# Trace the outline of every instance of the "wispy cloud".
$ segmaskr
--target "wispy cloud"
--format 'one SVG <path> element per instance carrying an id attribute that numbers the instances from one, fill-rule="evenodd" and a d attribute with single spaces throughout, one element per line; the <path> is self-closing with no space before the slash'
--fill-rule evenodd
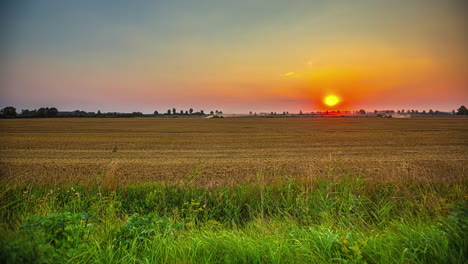
<path id="1" fill-rule="evenodd" d="M 291 76 L 295 74 L 295 72 L 290 72 L 286 73 L 279 76 Z"/>

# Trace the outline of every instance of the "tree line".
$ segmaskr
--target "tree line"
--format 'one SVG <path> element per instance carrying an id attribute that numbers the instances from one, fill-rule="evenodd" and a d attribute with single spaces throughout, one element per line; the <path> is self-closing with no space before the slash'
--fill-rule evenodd
<path id="1" fill-rule="evenodd" d="M 178 110 L 175 108 L 169 109 L 165 112 L 161 113 L 157 110 L 151 115 L 146 115 L 141 112 L 122 113 L 118 112 L 109 112 L 103 113 L 99 110 L 96 112 L 88 112 L 80 110 L 70 111 L 60 111 L 55 107 L 42 107 L 34 110 L 22 109 L 21 113 L 17 113 L 16 107 L 9 106 L 0 110 L 0 118 L 44 118 L 67 117 L 82 117 L 97 118 L 104 117 L 108 118 L 121 117 L 132 117 L 155 116 L 177 116 L 196 115 L 201 116 L 206 115 L 203 109 L 194 113 L 193 107 L 187 110 Z M 400 114 L 433 115 L 468 115 L 468 109 L 463 105 L 456 110 L 452 110 L 452 112 L 443 112 L 436 110 L 435 111 L 431 109 L 429 111 L 407 110 L 402 109 L 397 111 L 393 110 L 375 110 L 373 114 L 379 115 L 386 114 Z M 351 112 L 347 111 L 342 113 L 347 113 L 360 115 L 371 114 L 373 112 L 367 112 L 362 109 L 360 110 Z M 223 114 L 223 112 L 218 110 L 210 111 L 210 115 L 218 116 Z M 328 114 L 328 111 L 324 112 L 317 112 L 317 114 Z M 283 112 L 282 115 L 289 115 L 289 112 Z M 255 116 L 258 114 L 250 112 L 249 114 Z M 271 115 L 276 115 L 276 112 L 271 112 Z M 300 110 L 299 115 L 304 114 Z"/>
<path id="2" fill-rule="evenodd" d="M 120 112 L 109 112 L 103 113 L 99 110 L 96 112 L 88 112 L 80 110 L 70 111 L 60 111 L 55 107 L 42 107 L 38 109 L 31 110 L 27 109 L 22 109 L 20 113 L 18 113 L 16 107 L 9 106 L 0 110 L 0 117 L 5 118 L 49 118 L 72 117 L 104 118 L 131 117 L 156 116 L 160 115 L 163 116 L 172 115 L 170 116 L 179 115 L 197 115 L 199 116 L 206 115 L 203 109 L 194 113 L 193 107 L 187 110 L 181 110 L 177 111 L 176 108 L 169 109 L 164 113 L 160 113 L 156 110 L 152 115 L 146 115 L 141 112 L 122 113 Z M 217 111 L 210 111 L 210 115 L 218 115 L 222 114 L 222 111 L 215 110 Z"/>

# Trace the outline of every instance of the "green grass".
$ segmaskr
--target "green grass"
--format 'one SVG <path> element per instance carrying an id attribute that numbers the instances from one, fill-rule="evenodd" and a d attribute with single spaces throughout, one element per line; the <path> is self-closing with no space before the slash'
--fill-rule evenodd
<path id="1" fill-rule="evenodd" d="M 427 181 L 391 182 L 369 182 L 365 176 L 354 177 L 345 176 L 332 179 L 301 181 L 286 180 L 266 185 L 260 180 L 255 184 L 216 188 L 170 185 L 160 183 L 120 186 L 114 190 L 101 186 L 64 186 L 51 188 L 42 186 L 13 186 L 3 183 L 1 189 L 0 262 L 5 263 L 259 263 L 327 263 L 332 262 L 355 263 L 466 263 L 468 252 L 468 208 L 466 204 L 466 185 L 462 183 L 433 184 Z"/>

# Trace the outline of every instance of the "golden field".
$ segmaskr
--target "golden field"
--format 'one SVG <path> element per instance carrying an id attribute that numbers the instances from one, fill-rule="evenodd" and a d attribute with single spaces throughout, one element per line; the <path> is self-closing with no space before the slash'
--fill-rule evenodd
<path id="1" fill-rule="evenodd" d="M 43 185 L 74 184 L 93 184 L 106 180 L 118 185 L 153 181 L 210 186 L 232 185 L 259 180 L 269 182 L 277 179 L 327 177 L 349 173 L 362 173 L 371 178 L 382 179 L 407 179 L 440 182 L 465 182 L 468 170 L 468 119 L 456 117 L 426 118 L 404 119 L 364 118 L 232 118 L 216 119 L 194 118 L 155 118 L 99 119 L 74 118 L 64 119 L 18 119 L 0 120 L 0 178 L 5 181 L 19 183 L 35 183 Z"/>

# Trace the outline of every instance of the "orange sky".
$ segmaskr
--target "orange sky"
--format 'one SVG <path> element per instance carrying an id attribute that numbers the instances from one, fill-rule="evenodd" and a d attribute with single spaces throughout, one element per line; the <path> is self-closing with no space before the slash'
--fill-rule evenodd
<path id="1" fill-rule="evenodd" d="M 20 109 L 53 106 L 66 110 L 82 109 L 90 111 L 165 111 L 169 108 L 222 109 L 229 112 L 268 111 L 289 112 L 325 110 L 388 109 L 451 110 L 468 103 L 468 33 L 465 12 L 467 5 L 458 0 L 436 1 L 432 0 L 358 1 L 248 1 L 209 1 L 189 2 L 132 4 L 117 2 L 109 5 L 88 1 L 77 2 L 30 1 L 25 4 L 8 6 L 5 17 L 7 42 L 2 52 L 4 59 L 0 65 L 2 80 L 0 106 L 13 105 Z M 323 105 L 323 97 L 330 94 L 340 97 L 341 103 L 333 108 Z"/>

